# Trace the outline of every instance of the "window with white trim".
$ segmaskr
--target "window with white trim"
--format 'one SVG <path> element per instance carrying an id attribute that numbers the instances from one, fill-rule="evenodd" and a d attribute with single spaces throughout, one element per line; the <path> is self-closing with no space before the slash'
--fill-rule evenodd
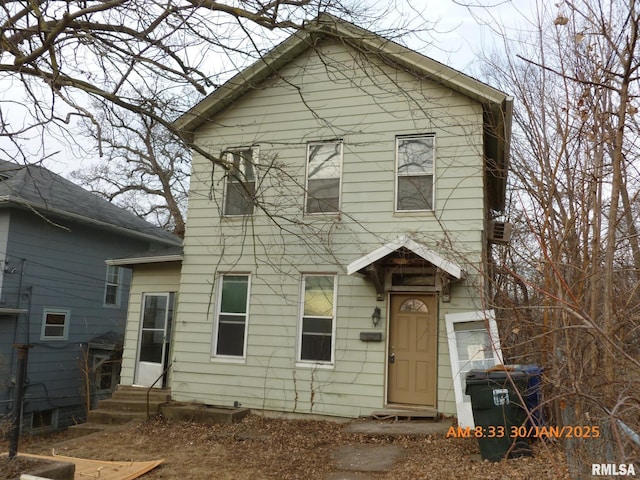
<path id="1" fill-rule="evenodd" d="M 109 265 L 107 267 L 106 280 L 104 304 L 110 306 L 119 306 L 120 296 L 121 268 L 117 266 Z"/>
<path id="2" fill-rule="evenodd" d="M 43 321 L 41 333 L 41 340 L 66 340 L 68 336 L 69 318 L 70 313 L 69 310 L 48 308 L 45 308 L 43 312 Z"/>
<path id="3" fill-rule="evenodd" d="M 214 356 L 245 357 L 250 282 L 249 275 L 223 275 L 220 279 L 219 298 L 217 312 L 216 332 Z"/>
<path id="4" fill-rule="evenodd" d="M 340 189 L 343 146 L 341 140 L 331 142 L 317 142 L 309 143 L 307 147 L 307 177 L 305 211 L 309 214 L 318 213 L 338 213 L 340 209 Z"/>
<path id="5" fill-rule="evenodd" d="M 223 152 L 223 156 L 229 167 L 225 181 L 225 194 L 223 211 L 225 216 L 241 216 L 252 215 L 254 211 L 254 207 L 256 190 L 256 173 L 255 169 L 258 159 L 258 147 L 248 147 L 230 150 Z"/>
<path id="6" fill-rule="evenodd" d="M 435 137 L 432 133 L 428 135 L 418 135 L 396 137 L 397 163 L 396 190 L 396 211 L 424 211 L 433 209 L 434 182 Z"/>
<path id="7" fill-rule="evenodd" d="M 302 276 L 302 301 L 299 344 L 299 356 L 298 360 L 303 362 L 324 363 L 329 364 L 333 363 L 336 295 L 336 275 L 319 275 L 315 274 Z"/>

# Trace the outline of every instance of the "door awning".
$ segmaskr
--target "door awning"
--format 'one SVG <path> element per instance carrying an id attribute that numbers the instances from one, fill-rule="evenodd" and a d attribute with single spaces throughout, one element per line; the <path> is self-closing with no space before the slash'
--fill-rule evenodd
<path id="1" fill-rule="evenodd" d="M 461 280 L 465 278 L 465 272 L 458 264 L 451 260 L 444 257 L 425 246 L 413 240 L 405 235 L 404 235 L 388 243 L 352 262 L 347 267 L 347 272 L 349 275 L 360 272 L 373 264 L 386 257 L 403 248 L 422 258 L 450 276 L 452 279 Z"/>

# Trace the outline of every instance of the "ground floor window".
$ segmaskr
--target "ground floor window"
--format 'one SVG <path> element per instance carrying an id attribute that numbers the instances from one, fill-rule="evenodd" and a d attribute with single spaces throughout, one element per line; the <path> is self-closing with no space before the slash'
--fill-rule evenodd
<path id="1" fill-rule="evenodd" d="M 245 357 L 245 350 L 248 314 L 249 308 L 249 293 L 250 279 L 249 275 L 228 274 L 221 277 L 218 302 L 214 356 Z"/>
<path id="2" fill-rule="evenodd" d="M 300 324 L 299 351 L 299 361 L 318 363 L 333 363 L 336 293 L 336 275 L 315 275 L 304 275 L 302 279 L 302 303 Z"/>
<path id="3" fill-rule="evenodd" d="M 43 321 L 41 335 L 41 340 L 66 340 L 68 335 L 69 319 L 70 312 L 65 309 L 49 308 L 45 308 L 43 312 Z"/>

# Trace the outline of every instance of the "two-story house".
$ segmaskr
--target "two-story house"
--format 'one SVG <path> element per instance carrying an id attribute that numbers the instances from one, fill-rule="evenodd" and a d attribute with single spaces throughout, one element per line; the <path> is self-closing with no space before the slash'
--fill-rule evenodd
<path id="1" fill-rule="evenodd" d="M 296 33 L 250 67 L 242 71 L 182 116 L 175 124 L 197 148 L 194 154 L 189 210 L 183 256 L 165 259 L 175 267 L 165 270 L 168 291 L 153 290 L 153 308 L 139 307 L 144 300 L 132 298 L 121 383 L 141 386 L 168 368 L 166 382 L 175 400 L 277 411 L 357 417 L 387 408 L 425 409 L 455 415 L 456 404 L 445 316 L 451 314 L 484 311 L 490 224 L 504 207 L 512 101 L 506 94 L 407 48 L 331 16 L 323 15 L 305 31 Z M 170 353 L 152 365 L 145 361 L 146 339 L 155 330 L 167 334 L 167 321 L 171 323 Z M 155 259 L 144 268 L 162 269 Z"/>
<path id="2" fill-rule="evenodd" d="M 22 412 L 24 431 L 59 428 L 83 421 L 87 407 L 103 394 L 108 396 L 117 383 L 123 340 L 131 273 L 129 269 L 104 264 L 107 258 L 180 245 L 181 239 L 96 196 L 39 165 L 21 165 L 0 161 L 0 421 L 21 407 L 14 403 L 17 374 L 18 345 L 28 345 L 28 359 Z"/>

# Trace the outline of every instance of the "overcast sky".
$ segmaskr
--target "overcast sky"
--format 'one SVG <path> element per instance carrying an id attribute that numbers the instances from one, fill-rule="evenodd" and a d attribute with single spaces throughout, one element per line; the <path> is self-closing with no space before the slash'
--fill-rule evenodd
<path id="1" fill-rule="evenodd" d="M 417 37 L 404 39 L 408 46 L 452 67 L 474 76 L 478 70 L 479 55 L 499 47 L 500 42 L 494 31 L 498 29 L 506 29 L 508 34 L 512 34 L 518 29 L 526 28 L 525 19 L 533 10 L 536 0 L 427 0 L 427 6 L 417 13 L 405 5 L 421 3 L 425 0 L 398 0 L 398 3 L 405 2 L 404 13 L 419 29 L 424 28 L 424 22 L 420 17 L 433 24 L 433 28 L 428 29 L 429 33 L 420 33 Z M 63 147 L 61 153 L 45 162 L 46 167 L 65 176 L 72 170 L 85 165 L 80 159 L 72 157 L 67 149 Z M 545 0 L 537 0 L 554 8 L 556 4 Z"/>

